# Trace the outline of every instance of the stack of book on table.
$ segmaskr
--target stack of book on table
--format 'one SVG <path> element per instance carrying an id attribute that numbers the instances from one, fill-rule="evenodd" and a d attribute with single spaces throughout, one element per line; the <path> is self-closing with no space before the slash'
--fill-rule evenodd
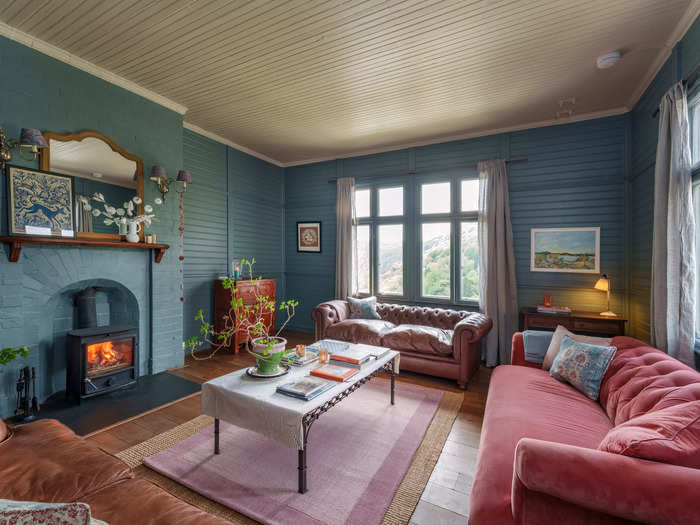
<path id="1" fill-rule="evenodd" d="M 331 364 L 326 364 L 314 369 L 310 371 L 310 375 L 335 381 L 342 382 L 352 377 L 360 371 L 350 367 Z"/>
<path id="2" fill-rule="evenodd" d="M 277 387 L 277 392 L 286 395 L 307 401 L 314 398 L 333 387 L 336 383 L 325 379 L 307 376 L 286 384 Z"/>
<path id="3" fill-rule="evenodd" d="M 536 308 L 538 313 L 561 314 L 570 314 L 572 310 L 568 307 L 552 306 L 546 306 L 540 305 Z"/>
<path id="4" fill-rule="evenodd" d="M 308 364 L 312 363 L 318 360 L 318 355 L 313 352 L 307 351 L 304 357 L 298 357 L 293 350 L 286 357 L 282 358 L 281 363 L 296 366 L 304 366 Z"/>

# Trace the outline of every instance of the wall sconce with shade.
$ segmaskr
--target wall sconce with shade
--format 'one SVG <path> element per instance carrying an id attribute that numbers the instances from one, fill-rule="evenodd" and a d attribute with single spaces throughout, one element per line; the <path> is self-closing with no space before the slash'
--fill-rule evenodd
<path id="1" fill-rule="evenodd" d="M 615 317 L 618 315 L 610 310 L 610 300 L 611 284 L 611 280 L 604 273 L 599 280 L 595 283 L 594 288 L 598 290 L 605 291 L 607 294 L 607 311 L 600 313 L 601 316 L 610 317 Z"/>
<path id="2" fill-rule="evenodd" d="M 21 128 L 20 140 L 14 139 L 8 139 L 4 130 L 0 127 L 0 160 L 3 170 L 6 163 L 12 159 L 11 150 L 17 146 L 20 157 L 27 161 L 34 161 L 39 157 L 40 149 L 48 148 L 48 145 L 40 130 L 32 128 Z"/>
<path id="3" fill-rule="evenodd" d="M 161 194 L 164 202 L 166 199 L 166 195 L 170 190 L 170 185 L 176 182 L 182 184 L 182 191 L 176 189 L 175 191 L 180 194 L 185 192 L 187 188 L 187 184 L 192 184 L 192 179 L 191 174 L 186 170 L 180 170 L 176 179 L 171 179 L 167 177 L 165 168 L 157 165 L 152 167 L 151 175 L 150 179 L 156 183 L 158 190 Z"/>

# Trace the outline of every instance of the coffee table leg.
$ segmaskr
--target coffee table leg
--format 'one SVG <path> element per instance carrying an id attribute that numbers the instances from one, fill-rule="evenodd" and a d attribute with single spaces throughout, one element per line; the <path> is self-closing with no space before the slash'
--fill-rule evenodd
<path id="1" fill-rule="evenodd" d="M 307 492 L 306 461 L 306 443 L 305 446 L 298 450 L 298 492 L 302 494 Z"/>
<path id="2" fill-rule="evenodd" d="M 214 424 L 215 424 L 214 433 L 214 454 L 219 454 L 220 452 L 219 441 L 219 437 L 220 423 L 218 418 L 216 418 Z"/>
<path id="3" fill-rule="evenodd" d="M 391 404 L 394 405 L 395 403 L 395 362 L 393 359 L 391 362 Z"/>

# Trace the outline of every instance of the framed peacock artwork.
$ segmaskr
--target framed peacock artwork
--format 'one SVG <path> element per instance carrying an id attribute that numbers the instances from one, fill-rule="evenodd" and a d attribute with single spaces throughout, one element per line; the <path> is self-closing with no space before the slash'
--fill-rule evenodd
<path id="1" fill-rule="evenodd" d="M 75 238 L 73 202 L 74 190 L 72 177 L 40 170 L 8 165 L 7 169 L 8 218 L 9 231 L 11 235 L 26 235 L 69 238 Z"/>

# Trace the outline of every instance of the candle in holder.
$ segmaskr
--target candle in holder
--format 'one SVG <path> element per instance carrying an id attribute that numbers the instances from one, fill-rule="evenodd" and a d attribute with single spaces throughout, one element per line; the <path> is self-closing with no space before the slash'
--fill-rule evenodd
<path id="1" fill-rule="evenodd" d="M 319 349 L 318 356 L 319 362 L 323 364 L 327 364 L 330 360 L 330 356 L 328 350 L 324 348 L 320 348 L 322 349 Z"/>
<path id="2" fill-rule="evenodd" d="M 240 269 L 237 265 L 234 269 L 234 279 L 240 279 Z"/>
<path id="3" fill-rule="evenodd" d="M 305 357 L 306 353 L 306 346 L 302 344 L 297 344 L 295 349 L 297 357 L 301 358 Z"/>

